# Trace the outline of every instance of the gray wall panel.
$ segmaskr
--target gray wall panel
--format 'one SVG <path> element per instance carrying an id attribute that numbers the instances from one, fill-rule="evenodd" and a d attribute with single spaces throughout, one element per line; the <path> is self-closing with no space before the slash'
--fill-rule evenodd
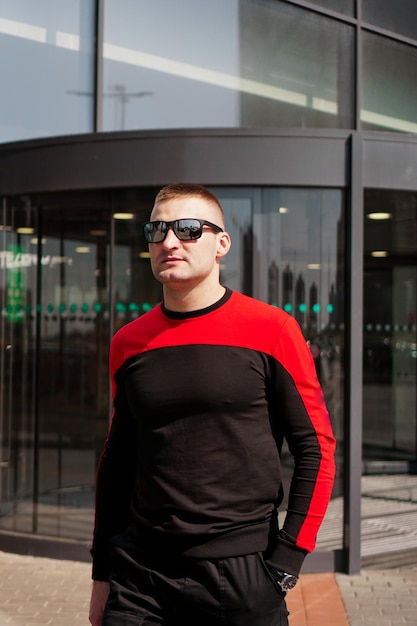
<path id="1" fill-rule="evenodd" d="M 394 189 L 417 190 L 417 136 L 383 135 L 379 134 L 378 137 L 364 135 L 364 187 Z"/>
<path id="2" fill-rule="evenodd" d="M 346 160 L 347 134 L 339 132 L 324 134 L 233 132 L 203 132 L 197 133 L 147 133 L 103 134 L 19 143 L 0 146 L 0 194 L 13 194 L 55 191 L 69 189 L 83 189 L 157 185 L 180 180 L 220 185 L 279 185 L 343 187 L 347 185 Z"/>

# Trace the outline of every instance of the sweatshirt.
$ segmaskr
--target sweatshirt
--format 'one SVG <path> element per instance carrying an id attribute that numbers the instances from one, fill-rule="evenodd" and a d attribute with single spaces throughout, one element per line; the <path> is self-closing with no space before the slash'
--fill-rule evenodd
<path id="1" fill-rule="evenodd" d="M 335 470 L 334 458 L 335 440 L 311 354 L 296 320 L 282 310 L 227 288 L 221 300 L 202 310 L 183 313 L 168 311 L 162 302 L 144 315 L 122 327 L 113 337 L 110 349 L 110 372 L 114 407 L 111 425 L 97 471 L 95 528 L 92 549 L 94 580 L 107 580 L 111 570 L 109 544 L 112 538 L 130 528 L 142 546 L 168 555 L 195 558 L 224 558 L 263 551 L 270 563 L 279 569 L 298 575 L 306 554 L 314 549 L 317 534 L 331 496 Z M 281 452 L 284 437 L 294 458 L 294 470 L 288 497 L 288 507 L 282 529 L 277 528 L 277 511 L 283 499 Z"/>

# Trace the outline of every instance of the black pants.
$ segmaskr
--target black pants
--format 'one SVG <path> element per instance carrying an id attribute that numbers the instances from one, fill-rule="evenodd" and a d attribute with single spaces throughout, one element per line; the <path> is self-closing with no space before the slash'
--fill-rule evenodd
<path id="1" fill-rule="evenodd" d="M 175 626 L 288 626 L 288 614 L 284 596 L 268 573 L 261 553 L 223 559 L 201 560 L 187 558 L 155 556 L 137 548 L 122 535 L 114 541 L 111 549 L 114 569 L 111 580 L 110 591 L 102 626 L 140 626 L 150 625 Z"/>

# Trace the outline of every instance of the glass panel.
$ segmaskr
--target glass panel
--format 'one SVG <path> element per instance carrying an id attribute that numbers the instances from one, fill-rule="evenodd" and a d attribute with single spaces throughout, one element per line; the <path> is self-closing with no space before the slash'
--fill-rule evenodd
<path id="1" fill-rule="evenodd" d="M 16 0 L 12 2 L 1 2 L 0 10 L 0 84 L 8 87 L 2 90 L 2 114 L 0 118 L 0 142 L 47 136 L 93 131 L 94 37 L 94 1 L 40 0 Z"/>
<path id="2" fill-rule="evenodd" d="M 417 35 L 417 8 L 415 0 L 401 0 L 401 4 L 388 0 L 367 0 L 362 3 L 362 16 L 364 21 L 374 25 L 394 32 L 401 35 L 416 39 Z"/>
<path id="3" fill-rule="evenodd" d="M 353 127 L 353 30 L 350 26 L 298 8 L 285 3 L 278 3 L 272 0 L 261 3 L 247 0 L 241 5 L 241 57 L 242 79 L 254 85 L 264 85 L 264 97 L 260 97 L 255 89 L 242 90 L 241 107 L 241 126 L 278 126 L 344 128 Z"/>
<path id="4" fill-rule="evenodd" d="M 322 7 L 345 15 L 352 16 L 354 15 L 354 0 L 313 0 L 313 4 L 315 4 Z"/>
<path id="5" fill-rule="evenodd" d="M 345 263 L 343 194 L 335 190 L 256 189 L 239 189 L 211 188 L 222 204 L 225 213 L 226 227 L 232 237 L 233 245 L 221 268 L 222 284 L 282 307 L 297 318 L 311 347 L 338 442 L 338 466 L 341 467 L 344 423 L 343 406 L 344 352 L 344 281 Z M 146 244 L 141 233 L 140 222 L 148 218 L 158 189 L 119 191 L 114 197 L 113 209 L 115 236 L 114 266 L 115 288 L 114 314 L 116 329 L 154 306 L 162 297 L 161 291 L 150 270 Z M 330 507 L 318 539 L 318 547 L 322 550 L 333 550 L 342 546 L 343 508 L 342 476 L 339 472 Z M 289 453 L 283 456 L 288 480 L 292 470 L 292 461 Z"/>
<path id="6" fill-rule="evenodd" d="M 154 199 L 160 188 L 146 189 L 117 192 L 114 196 L 114 207 L 113 216 L 115 233 L 114 266 L 113 274 L 115 287 L 113 308 L 115 329 L 147 311 L 162 299 L 162 288 L 152 275 L 149 260 L 148 247 L 143 237 L 141 222 L 148 219 L 153 206 Z M 221 267 L 221 281 L 231 288 L 252 295 L 252 219 L 253 201 L 250 192 L 241 193 L 237 191 L 212 189 L 222 203 L 228 228 L 233 239 L 233 246 Z"/>
<path id="7" fill-rule="evenodd" d="M 36 214 L 27 202 L 14 201 L 9 203 L 4 202 L 0 215 L 0 437 L 0 527 L 18 531 L 32 530 L 33 522 L 32 496 L 33 490 L 35 400 L 34 396 L 37 278 L 36 233 Z M 22 502 L 30 502 L 29 506 L 22 505 Z"/>
<path id="8" fill-rule="evenodd" d="M 4 211 L 0 233 L 2 240 L 0 286 L 2 313 L 0 373 L 3 392 L 0 399 L 1 419 L 1 528 L 87 540 L 91 537 L 93 518 L 93 496 L 96 466 L 108 428 L 109 410 L 109 393 L 107 359 L 110 333 L 109 286 L 110 205 L 107 197 L 67 194 L 55 196 L 49 195 L 39 200 L 43 210 L 31 208 L 29 201 L 13 201 L 12 208 Z M 42 221 L 35 225 L 34 218 L 38 211 Z M 41 277 L 37 294 L 38 272 Z"/>
<path id="9" fill-rule="evenodd" d="M 363 108 L 361 112 L 362 128 L 367 129 L 383 129 L 413 133 L 417 133 L 417 109 L 415 105 L 417 98 L 417 49 L 364 31 L 363 36 Z"/>
<path id="10" fill-rule="evenodd" d="M 417 460 L 416 423 L 416 373 L 417 351 L 416 345 L 417 257 L 417 195 L 411 192 L 367 191 L 365 195 L 365 277 L 364 310 L 365 336 L 364 361 L 364 456 L 369 460 Z M 371 217 L 381 217 L 386 219 L 371 219 Z"/>
<path id="11" fill-rule="evenodd" d="M 338 190 L 263 189 L 261 202 L 256 209 L 254 229 L 254 256 L 255 264 L 254 283 L 259 290 L 257 296 L 275 306 L 280 306 L 297 319 L 310 345 L 338 443 L 338 468 L 342 467 L 342 453 L 344 433 L 343 395 L 344 391 L 344 351 L 345 341 L 344 298 L 345 288 L 344 201 L 342 192 Z M 324 550 L 332 550 L 342 546 L 343 503 L 342 476 L 339 472 L 328 513 L 318 536 L 318 548 Z M 287 470 L 290 477 L 292 467 L 291 456 L 287 455 Z"/>
<path id="12" fill-rule="evenodd" d="M 115 331 L 121 326 L 149 310 L 162 300 L 162 292 L 151 271 L 148 250 L 140 224 L 149 217 L 158 189 L 138 189 L 114 192 L 113 201 L 113 217 L 114 239 L 113 264 L 113 278 L 114 290 L 112 306 Z"/>
<path id="13" fill-rule="evenodd" d="M 363 518 L 363 533 L 368 536 L 362 550 L 365 563 L 372 563 L 381 551 L 381 541 L 384 552 L 408 550 L 415 547 L 415 530 L 417 482 L 415 471 L 417 460 L 417 381 L 416 374 L 417 352 L 416 308 L 417 300 L 417 194 L 413 192 L 367 190 L 365 194 L 364 323 L 363 419 L 363 443 L 364 473 L 362 486 Z M 372 510 L 372 501 L 379 500 L 377 517 Z"/>
<path id="14" fill-rule="evenodd" d="M 239 94 L 235 85 L 239 75 L 238 0 L 214 0 L 197 3 L 193 0 L 135 0 L 105 0 L 104 57 L 104 97 L 103 104 L 104 130 L 239 126 Z"/>
<path id="15" fill-rule="evenodd" d="M 44 199 L 43 207 L 42 256 L 42 286 L 39 365 L 39 397 L 40 431 L 38 504 L 37 531 L 42 534 L 87 539 L 91 536 L 93 513 L 93 498 L 96 464 L 107 431 L 109 414 L 108 375 L 107 361 L 110 332 L 108 307 L 109 299 L 110 217 L 109 202 L 97 195 L 92 198 L 79 194 Z"/>
<path id="16" fill-rule="evenodd" d="M 244 190 L 236 189 L 210 188 L 219 200 L 224 212 L 226 228 L 232 238 L 232 245 L 230 251 L 224 259 L 221 268 L 221 283 L 231 288 L 247 295 L 253 295 L 253 216 L 254 208 L 259 199 L 259 190 L 253 189 Z"/>
<path id="17" fill-rule="evenodd" d="M 158 188 L 122 190 L 112 194 L 86 193 L 51 194 L 39 198 L 40 225 L 34 224 L 35 211 L 26 200 L 3 212 L 2 227 L 3 252 L 1 258 L 2 337 L 6 343 L 1 353 L 0 372 L 5 392 L 1 397 L 2 486 L 0 527 L 57 536 L 89 540 L 92 531 L 94 478 L 97 462 L 107 431 L 110 410 L 107 357 L 111 334 L 119 327 L 150 309 L 161 299 L 161 290 L 151 273 L 146 244 L 141 233 L 140 223 L 149 216 Z M 224 208 L 227 227 L 233 238 L 232 249 L 221 268 L 223 284 L 281 307 L 296 317 L 310 343 L 339 444 L 339 455 L 343 446 L 344 234 L 343 197 L 340 191 L 322 190 L 213 188 Z M 342 488 L 340 475 L 318 545 L 323 550 L 340 547 L 342 534 Z M 17 234 L 17 226 L 35 227 L 35 233 Z M 288 478 L 291 472 L 290 454 L 284 457 Z M 36 289 L 38 271 L 41 278 L 38 303 Z M 109 285 L 111 261 L 113 282 Z"/>
<path id="18" fill-rule="evenodd" d="M 150 4 L 144 0 L 132 3 L 127 0 L 107 0 L 105 6 L 104 87 L 104 130 L 168 128 L 262 126 L 353 127 L 353 29 L 348 25 L 290 5 L 273 1 L 231 0 L 226 3 L 220 0 L 198 5 L 192 0 L 158 0 Z"/>

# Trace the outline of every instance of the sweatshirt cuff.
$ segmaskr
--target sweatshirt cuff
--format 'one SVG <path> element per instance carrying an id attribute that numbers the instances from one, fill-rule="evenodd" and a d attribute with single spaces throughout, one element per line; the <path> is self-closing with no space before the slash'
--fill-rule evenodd
<path id="1" fill-rule="evenodd" d="M 278 540 L 275 546 L 270 551 L 265 559 L 268 564 L 281 571 L 294 575 L 298 577 L 305 558 L 308 552 L 296 547 L 291 543 L 287 541 L 280 536 L 278 536 Z"/>

